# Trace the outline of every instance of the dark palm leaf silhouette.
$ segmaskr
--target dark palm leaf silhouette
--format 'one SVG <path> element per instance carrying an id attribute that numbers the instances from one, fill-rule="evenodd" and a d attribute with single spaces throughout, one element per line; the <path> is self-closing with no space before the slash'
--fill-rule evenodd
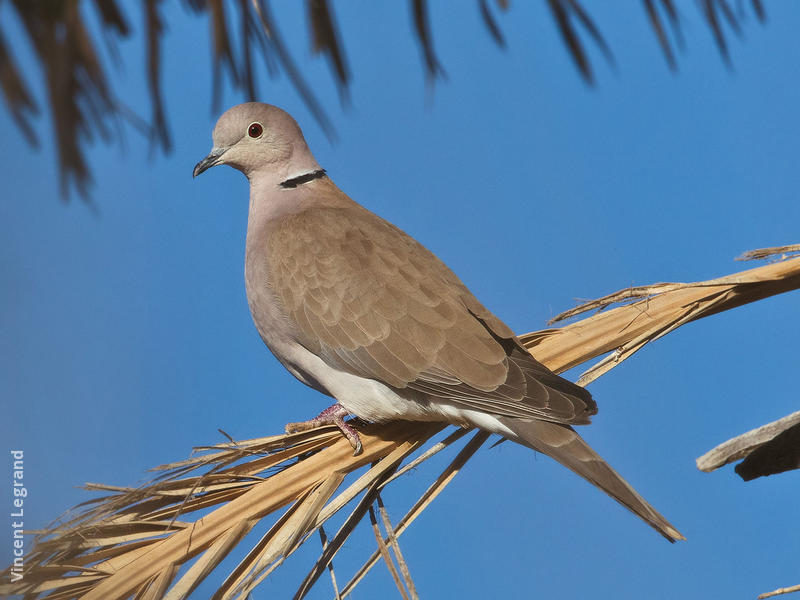
<path id="1" fill-rule="evenodd" d="M 47 96 L 43 102 L 49 109 L 54 123 L 63 197 L 67 199 L 71 182 L 83 198 L 87 200 L 92 177 L 83 152 L 86 143 L 98 137 L 108 142 L 119 139 L 123 120 L 143 130 L 156 146 L 168 152 L 171 144 L 161 85 L 161 40 L 166 28 L 161 12 L 162 0 L 143 0 L 144 30 L 151 118 L 146 122 L 115 96 L 98 51 L 98 41 L 90 34 L 82 4 L 91 4 L 100 22 L 103 41 L 117 62 L 117 41 L 134 34 L 118 0 L 95 0 L 83 3 L 78 0 L 11 0 L 44 74 Z M 256 98 L 255 73 L 262 67 L 254 61 L 260 53 L 271 76 L 283 70 L 329 137 L 334 137 L 332 124 L 284 43 L 278 23 L 267 0 L 183 0 L 187 10 L 209 20 L 213 51 L 212 62 L 213 85 L 212 104 L 217 110 L 222 78 L 227 74 L 236 89 L 249 99 Z M 612 51 L 585 6 L 578 0 L 544 0 L 581 77 L 590 85 L 595 81 L 591 61 L 584 42 L 588 37 L 609 61 L 613 63 Z M 306 0 L 309 36 L 313 51 L 325 55 L 344 101 L 351 78 L 345 50 L 346 42 L 340 35 L 331 0 Z M 38 142 L 32 121 L 42 111 L 19 67 L 0 23 L 0 86 L 10 113 L 28 141 L 35 146 Z M 710 29 L 724 61 L 729 62 L 728 38 L 731 32 L 738 36 L 749 11 L 762 22 L 767 18 L 761 0 L 749 0 L 749 10 L 741 0 L 732 6 L 730 0 L 698 0 L 701 17 Z M 682 17 L 671 0 L 641 0 L 652 30 L 672 71 L 678 69 L 674 49 L 682 47 Z M 409 0 L 413 34 L 421 48 L 422 64 L 430 82 L 446 73 L 436 54 L 433 43 L 434 24 L 429 20 L 426 0 Z M 490 36 L 501 47 L 506 43 L 494 11 L 509 11 L 508 0 L 478 0 L 477 7 Z M 234 38 L 239 40 L 238 52 L 234 48 Z"/>

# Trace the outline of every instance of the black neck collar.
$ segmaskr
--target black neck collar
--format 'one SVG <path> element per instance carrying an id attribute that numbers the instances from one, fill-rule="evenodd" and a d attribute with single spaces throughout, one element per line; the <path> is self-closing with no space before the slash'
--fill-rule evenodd
<path id="1" fill-rule="evenodd" d="M 295 188 L 301 185 L 326 176 L 326 173 L 324 169 L 321 169 L 285 180 L 280 183 L 280 187 L 287 189 Z"/>

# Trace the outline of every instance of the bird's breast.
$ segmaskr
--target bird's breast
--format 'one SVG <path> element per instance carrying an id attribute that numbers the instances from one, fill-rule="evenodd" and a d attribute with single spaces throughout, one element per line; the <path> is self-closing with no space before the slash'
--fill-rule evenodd
<path id="1" fill-rule="evenodd" d="M 245 256 L 245 286 L 248 303 L 252 318 L 259 334 L 265 344 L 277 359 L 294 375 L 306 384 L 319 389 L 318 385 L 302 373 L 291 358 L 299 344 L 292 326 L 279 300 L 272 289 L 268 262 L 262 251 L 248 245 Z"/>

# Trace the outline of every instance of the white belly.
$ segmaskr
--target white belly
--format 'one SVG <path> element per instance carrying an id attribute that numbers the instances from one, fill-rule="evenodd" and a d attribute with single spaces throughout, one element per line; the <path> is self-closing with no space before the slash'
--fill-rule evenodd
<path id="1" fill-rule="evenodd" d="M 352 414 L 367 421 L 380 422 L 399 420 L 444 422 L 461 426 L 473 426 L 505 436 L 513 436 L 512 432 L 500 423 L 496 417 L 486 413 L 459 408 L 437 399 L 429 399 L 410 390 L 395 390 L 380 382 L 343 372 L 331 367 L 320 358 L 296 343 L 288 352 L 287 358 L 294 368 L 308 374 L 323 385 L 336 400 Z"/>

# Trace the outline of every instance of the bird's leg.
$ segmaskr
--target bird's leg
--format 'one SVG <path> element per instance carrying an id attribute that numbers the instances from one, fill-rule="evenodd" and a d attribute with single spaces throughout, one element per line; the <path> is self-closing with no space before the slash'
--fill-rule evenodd
<path id="1" fill-rule="evenodd" d="M 338 427 L 350 443 L 354 450 L 354 455 L 359 455 L 362 451 L 362 445 L 357 431 L 347 423 L 343 419 L 351 414 L 341 404 L 337 403 L 324 410 L 316 417 L 307 421 L 287 424 L 285 428 L 286 433 L 293 433 L 305 431 L 318 427 L 332 424 Z"/>

